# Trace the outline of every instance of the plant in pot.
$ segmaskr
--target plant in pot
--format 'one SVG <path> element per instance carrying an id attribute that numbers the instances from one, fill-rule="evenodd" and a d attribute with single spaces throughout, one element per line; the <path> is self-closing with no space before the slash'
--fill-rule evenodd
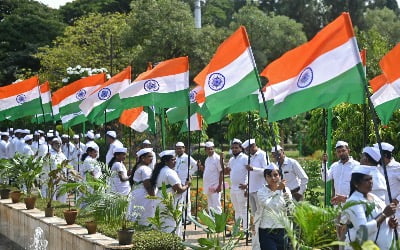
<path id="1" fill-rule="evenodd" d="M 17 154 L 14 158 L 11 159 L 11 163 L 12 163 L 16 180 L 17 183 L 25 188 L 25 197 L 24 199 L 27 209 L 32 209 L 35 207 L 35 203 L 38 196 L 33 195 L 32 192 L 36 186 L 35 184 L 40 176 L 42 172 L 43 165 L 43 161 L 42 157 L 26 156 Z"/>
<path id="2" fill-rule="evenodd" d="M 82 180 L 82 178 L 76 170 L 67 168 L 66 178 L 66 182 L 61 183 L 58 191 L 57 196 L 61 196 L 67 194 L 71 194 L 73 193 L 78 194 L 79 190 L 77 187 L 76 183 L 77 183 Z M 71 205 L 71 200 L 69 196 L 68 199 L 68 210 L 63 211 L 65 220 L 66 220 L 68 226 L 74 224 L 78 213 L 78 209 L 73 209 Z"/>
<path id="3" fill-rule="evenodd" d="M 9 161 L 8 159 L 0 159 L 0 195 L 1 199 L 9 199 L 10 197 L 11 187 L 9 184 L 9 178 L 12 177 L 12 166 Z"/>

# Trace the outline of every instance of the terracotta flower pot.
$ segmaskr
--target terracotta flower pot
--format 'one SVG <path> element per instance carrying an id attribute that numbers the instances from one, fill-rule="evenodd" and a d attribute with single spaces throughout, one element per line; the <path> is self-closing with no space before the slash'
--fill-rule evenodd
<path id="1" fill-rule="evenodd" d="M 33 196 L 31 197 L 26 197 L 25 196 L 24 201 L 26 205 L 26 209 L 31 210 L 29 209 L 34 209 L 37 197 Z"/>
<path id="2" fill-rule="evenodd" d="M 20 191 L 14 191 L 10 193 L 10 198 L 11 196 L 12 203 L 18 203 L 20 200 L 20 198 L 22 194 Z"/>
<path id="3" fill-rule="evenodd" d="M 123 229 L 118 231 L 118 236 L 119 244 L 122 245 L 128 245 L 132 244 L 132 242 L 134 231 L 133 229 Z"/>
<path id="4" fill-rule="evenodd" d="M 87 221 L 86 223 L 86 227 L 88 231 L 88 234 L 95 234 L 97 231 L 97 223 L 94 221 Z"/>
<path id="5" fill-rule="evenodd" d="M 45 217 L 54 217 L 54 208 L 52 207 L 46 207 L 45 210 Z"/>
<path id="6" fill-rule="evenodd" d="M 0 192 L 1 199 L 9 199 L 10 197 L 10 191 L 12 190 L 8 189 L 1 189 Z"/>
<path id="7" fill-rule="evenodd" d="M 67 225 L 70 225 L 74 224 L 77 216 L 78 212 L 76 209 L 72 209 L 70 210 L 65 210 L 64 213 L 64 217 L 66 221 Z"/>

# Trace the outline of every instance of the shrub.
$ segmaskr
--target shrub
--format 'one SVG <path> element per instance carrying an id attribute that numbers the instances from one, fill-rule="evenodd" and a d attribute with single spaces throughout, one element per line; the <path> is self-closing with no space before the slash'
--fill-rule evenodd
<path id="1" fill-rule="evenodd" d="M 308 181 L 307 189 L 304 196 L 305 200 L 309 201 L 312 205 L 318 206 L 322 205 L 321 202 L 323 199 L 324 193 L 319 190 L 323 190 L 323 186 L 324 186 L 323 182 L 321 178 L 321 174 L 320 170 L 321 166 L 321 161 L 317 160 L 299 160 L 300 165 L 301 165 L 307 174 L 309 178 L 309 183 Z"/>
<path id="2" fill-rule="evenodd" d="M 180 238 L 174 234 L 157 231 L 143 231 L 141 232 L 135 232 L 133 239 L 133 245 L 134 245 L 133 249 L 142 250 L 157 250 L 161 249 L 166 250 L 181 250 L 185 249 Z"/>

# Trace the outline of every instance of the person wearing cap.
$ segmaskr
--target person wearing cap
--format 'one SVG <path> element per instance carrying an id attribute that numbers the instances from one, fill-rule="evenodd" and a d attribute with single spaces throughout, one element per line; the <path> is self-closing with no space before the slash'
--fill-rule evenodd
<path id="1" fill-rule="evenodd" d="M 397 221 L 391 216 L 395 213 L 396 205 L 392 203 L 388 205 L 378 197 L 371 192 L 374 184 L 373 181 L 373 177 L 370 175 L 371 167 L 364 165 L 358 165 L 353 168 L 350 183 L 350 195 L 346 202 L 347 203 L 354 203 L 345 210 L 341 220 L 341 224 L 347 224 L 348 231 L 346 233 L 346 242 L 360 241 L 362 239 L 357 239 L 360 228 L 365 228 L 368 235 L 368 239 L 376 243 L 380 249 L 390 249 L 393 237 L 393 228 L 397 226 Z M 352 249 L 349 245 L 346 249 Z M 367 211 L 368 206 L 371 210 Z M 370 203 L 370 206 L 365 205 Z M 360 202 L 366 204 L 359 204 Z"/>
<path id="2" fill-rule="evenodd" d="M 145 139 L 142 143 L 141 149 L 148 148 L 152 148 L 151 142 L 147 139 Z M 152 152 L 153 158 L 152 163 L 148 166 L 153 170 L 154 170 L 154 166 L 155 166 L 157 162 L 156 154 L 153 150 Z"/>
<path id="3" fill-rule="evenodd" d="M 221 199 L 221 195 L 223 179 L 224 175 L 222 169 L 220 157 L 214 150 L 214 143 L 210 141 L 205 143 L 205 149 L 207 156 L 206 161 L 205 159 L 204 166 L 200 164 L 199 168 L 203 173 L 203 193 L 207 196 L 208 208 L 209 212 L 211 208 L 215 210 L 216 213 L 221 214 L 222 212 Z"/>
<path id="4" fill-rule="evenodd" d="M 327 162 L 327 156 L 325 153 L 323 156 L 323 161 L 321 171 L 322 180 L 325 181 L 334 180 L 333 181 L 335 196 L 331 199 L 331 203 L 334 205 L 345 202 L 350 192 L 350 182 L 352 170 L 354 167 L 360 164 L 358 161 L 354 160 L 350 154 L 350 150 L 347 142 L 338 140 L 335 146 L 335 151 L 338 161 L 334 162 L 326 172 L 326 180 L 324 172 L 325 170 L 325 162 Z"/>
<path id="5" fill-rule="evenodd" d="M 26 135 L 24 138 L 24 143 L 22 147 L 21 154 L 27 156 L 33 156 L 34 154 L 34 153 L 31 147 L 33 140 L 33 135 Z"/>
<path id="6" fill-rule="evenodd" d="M 70 136 L 65 134 L 64 133 L 61 137 L 62 145 L 62 151 L 69 161 L 72 161 L 74 153 L 74 150 L 75 148 L 73 144 L 70 140 Z"/>
<path id="7" fill-rule="evenodd" d="M 279 168 L 282 173 L 282 178 L 287 181 L 287 186 L 291 191 L 293 198 L 297 201 L 303 200 L 303 195 L 306 190 L 308 181 L 308 177 L 304 170 L 301 166 L 297 160 L 290 158 L 285 155 L 284 150 L 281 146 L 277 145 L 275 149 L 273 146 L 271 151 L 276 161 Z"/>
<path id="8" fill-rule="evenodd" d="M 9 144 L 10 146 L 9 139 L 9 133 L 7 132 L 1 132 L 0 135 L 1 135 L 0 146 L 0 159 L 9 159 L 10 154 L 9 153 Z"/>
<path id="9" fill-rule="evenodd" d="M 114 155 L 108 165 L 112 172 L 111 183 L 111 191 L 117 193 L 124 195 L 129 195 L 131 188 L 129 182 L 129 177 L 127 174 L 127 170 L 123 162 L 124 162 L 125 158 L 126 158 L 127 148 L 120 147 L 122 148 L 114 148 Z"/>
<path id="10" fill-rule="evenodd" d="M 109 145 L 109 148 L 106 155 L 106 164 L 108 164 L 109 163 L 113 156 L 113 152 L 114 148 L 119 148 L 123 147 L 123 144 L 117 139 L 117 135 L 115 131 L 107 131 L 106 134 L 106 141 Z"/>
<path id="11" fill-rule="evenodd" d="M 26 129 L 22 129 L 24 130 L 21 130 L 21 138 L 19 138 L 18 142 L 17 140 L 16 149 L 16 153 L 24 154 L 23 152 L 26 144 L 25 143 L 25 138 L 24 140 L 25 136 L 26 136 L 30 134 L 30 130 Z M 32 138 L 33 140 L 33 135 Z"/>
<path id="12" fill-rule="evenodd" d="M 85 148 L 83 149 L 85 153 L 86 149 L 86 148 L 91 147 L 95 149 L 99 152 L 99 148 L 98 144 L 94 141 L 95 137 L 95 135 L 93 131 L 91 130 L 86 133 L 86 141 Z M 98 152 L 97 159 L 98 159 L 100 154 Z"/>
<path id="13" fill-rule="evenodd" d="M 86 180 L 86 176 L 89 174 L 96 179 L 100 178 L 102 174 L 101 168 L 96 158 L 98 153 L 96 149 L 95 149 L 91 147 L 87 148 L 85 153 L 82 156 L 81 161 L 83 162 L 82 165 L 81 171 L 80 173 L 84 180 Z"/>
<path id="14" fill-rule="evenodd" d="M 83 151 L 86 147 L 84 143 L 81 142 L 78 134 L 74 134 L 76 135 L 73 135 L 72 140 L 74 147 L 71 163 L 71 164 L 74 168 L 76 171 L 81 172 L 80 169 L 80 164 L 81 156 L 83 155 L 84 151 Z"/>
<path id="15" fill-rule="evenodd" d="M 247 170 L 250 171 L 250 178 L 248 190 L 249 194 L 249 203 L 251 211 L 251 215 L 254 217 L 258 208 L 257 197 L 257 191 L 262 188 L 265 183 L 264 171 L 268 165 L 267 160 L 267 156 L 266 152 L 258 148 L 256 144 L 255 139 L 251 139 L 245 141 L 242 145 L 244 149 L 250 153 L 250 165 L 247 165 Z"/>
<path id="16" fill-rule="evenodd" d="M 285 233 L 284 226 L 278 221 L 271 217 L 271 213 L 280 213 L 284 211 L 285 215 L 288 211 L 292 197 L 289 189 L 286 185 L 286 180 L 282 180 L 281 172 L 276 164 L 271 163 L 263 170 L 263 174 L 266 184 L 263 184 L 261 188 L 257 192 L 257 202 L 259 206 L 255 216 L 255 234 L 252 241 L 253 249 L 259 249 L 263 250 L 268 249 L 284 249 L 284 241 Z"/>
<path id="17" fill-rule="evenodd" d="M 34 153 L 34 155 L 36 155 L 38 151 L 39 145 L 39 137 L 40 135 L 38 131 L 35 131 L 33 135 L 33 141 L 31 145 L 32 150 Z"/>
<path id="18" fill-rule="evenodd" d="M 167 186 L 166 187 L 166 192 L 174 195 L 174 205 L 179 204 L 183 193 L 188 190 L 191 184 L 190 180 L 187 180 L 183 186 L 181 183 L 181 181 L 176 171 L 174 171 L 175 165 L 176 163 L 175 150 L 166 150 L 159 153 L 160 161 L 156 165 L 151 175 L 150 182 L 158 197 L 162 198 L 162 194 L 161 190 L 163 185 Z M 168 215 L 161 215 L 164 222 L 164 228 L 161 230 L 168 233 L 174 232 L 179 236 L 181 236 L 182 227 L 181 223 L 176 224 L 175 220 Z M 158 199 L 155 204 L 156 207 L 159 206 L 161 212 L 166 209 L 164 205 Z"/>
<path id="19" fill-rule="evenodd" d="M 242 142 L 238 139 L 234 138 L 231 144 L 231 151 L 233 156 L 230 159 L 226 168 L 226 170 L 230 175 L 230 182 L 231 180 L 230 191 L 231 199 L 235 213 L 235 221 L 239 219 L 243 221 L 242 222 L 243 228 L 248 229 L 247 203 L 247 199 L 245 196 L 245 192 L 247 188 L 248 172 L 246 168 L 248 163 L 248 159 L 247 155 L 243 153 Z M 219 156 L 224 159 L 223 153 Z"/>
<path id="20" fill-rule="evenodd" d="M 177 172 L 180 179 L 182 186 L 187 180 L 191 179 L 191 176 L 195 173 L 196 173 L 198 169 L 198 165 L 200 165 L 200 162 L 196 162 L 193 158 L 188 156 L 185 152 L 185 146 L 183 142 L 177 142 L 175 146 L 176 159 L 175 170 Z M 187 202 L 186 207 L 187 211 L 187 215 L 191 215 L 190 188 L 182 194 L 182 197 L 181 202 L 184 203 L 186 202 L 186 196 L 187 198 Z M 184 222 L 188 224 L 192 223 L 189 221 Z M 188 164 L 188 160 L 189 162 L 189 167 Z"/>
<path id="21" fill-rule="evenodd" d="M 137 221 L 139 225 L 149 226 L 148 218 L 153 217 L 155 212 L 154 200 L 146 198 L 148 195 L 153 196 L 155 195 L 154 190 L 151 185 L 150 181 L 152 170 L 149 166 L 152 162 L 153 159 L 152 148 L 146 148 L 139 150 L 136 154 L 138 160 L 133 168 L 129 179 L 132 186 L 132 190 L 129 203 L 128 210 L 128 218 L 132 221 Z M 136 205 L 144 208 L 144 210 L 138 212 L 134 210 Z"/>
<path id="22" fill-rule="evenodd" d="M 373 182 L 372 193 L 377 196 L 385 202 L 388 198 L 386 183 L 385 177 L 384 176 L 381 171 L 381 167 L 379 166 L 379 162 L 381 158 L 381 156 L 378 148 L 372 147 L 365 147 L 362 152 L 362 155 L 360 160 L 360 164 L 370 166 L 370 170 L 369 174 L 373 177 Z"/>

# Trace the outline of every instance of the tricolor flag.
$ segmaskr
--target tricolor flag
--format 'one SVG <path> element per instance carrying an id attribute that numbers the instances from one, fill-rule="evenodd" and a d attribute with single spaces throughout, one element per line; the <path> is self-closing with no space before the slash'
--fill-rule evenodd
<path id="1" fill-rule="evenodd" d="M 34 115 L 42 113 L 41 103 L 40 100 L 39 81 L 37 76 L 35 76 L 26 80 L 0 88 L 0 120 L 11 119 L 13 120 L 27 116 Z"/>
<path id="2" fill-rule="evenodd" d="M 400 42 L 389 52 L 382 58 L 379 64 L 383 72 L 383 74 L 376 77 L 369 82 L 374 92 L 370 99 L 374 105 L 376 111 L 383 124 L 387 124 L 392 116 L 393 112 L 400 108 Z"/>
<path id="3" fill-rule="evenodd" d="M 104 83 L 90 94 L 79 106 L 82 111 L 87 118 L 94 123 L 99 124 L 103 123 L 105 120 L 105 115 L 107 119 L 106 123 L 107 122 L 119 118 L 123 110 L 121 100 L 118 93 L 128 87 L 131 81 L 131 68 L 130 66 L 125 69 Z M 106 115 L 103 114 L 106 110 Z"/>
<path id="4" fill-rule="evenodd" d="M 208 65 L 195 77 L 194 81 L 199 85 L 203 87 L 205 95 L 205 102 L 201 110 L 208 110 L 209 115 L 219 114 L 234 104 L 238 103 L 242 99 L 249 96 L 259 88 L 259 79 L 255 63 L 249 42 L 245 27 L 241 26 L 228 38 L 220 45 Z M 242 102 L 241 105 L 246 105 L 247 103 Z"/>
<path id="5" fill-rule="evenodd" d="M 190 123 L 190 131 L 201 131 L 202 129 L 202 117 L 199 113 L 195 113 L 190 116 L 190 120 L 188 119 L 186 119 L 181 128 L 180 133 L 187 132 L 189 129 L 189 121 Z"/>
<path id="6" fill-rule="evenodd" d="M 176 107 L 168 109 L 166 112 L 168 119 L 168 121 L 172 124 L 187 119 L 189 114 L 187 105 L 186 107 L 182 106 L 184 107 Z M 190 104 L 189 105 L 190 111 L 190 115 L 191 115 L 198 111 L 199 107 L 199 103 L 196 101 L 198 93 L 203 93 L 203 97 L 204 96 L 204 92 L 201 86 L 197 86 L 190 91 L 188 96 Z"/>
<path id="7" fill-rule="evenodd" d="M 86 99 L 90 94 L 105 82 L 106 78 L 105 74 L 96 74 L 76 81 L 60 89 L 53 93 L 52 101 L 54 116 L 59 115 L 63 124 L 67 127 L 70 127 L 87 121 L 87 119 L 79 107 L 82 101 Z"/>
<path id="8" fill-rule="evenodd" d="M 268 121 L 275 121 L 287 118 L 310 110 L 316 108 L 329 108 L 343 102 L 358 104 L 364 102 L 364 88 L 365 78 L 360 56 L 350 17 L 348 13 L 344 13 L 324 28 L 310 41 L 290 51 L 286 52 L 283 56 L 269 64 L 263 71 L 261 75 L 268 78 L 267 91 L 267 102 L 269 109 Z"/>
<path id="9" fill-rule="evenodd" d="M 129 87 L 120 92 L 120 96 L 123 102 L 125 108 L 129 108 L 143 106 L 153 106 L 165 108 L 184 106 L 189 104 L 187 96 L 188 96 L 189 80 L 189 68 L 188 57 L 180 57 L 161 62 L 152 69 L 141 73 L 132 83 Z"/>
<path id="10" fill-rule="evenodd" d="M 50 88 L 49 83 L 47 80 L 46 82 L 40 85 L 40 92 L 43 110 L 41 113 L 34 116 L 31 121 L 34 123 L 35 122 L 43 123 L 44 122 L 53 121 L 52 105 L 51 100 L 51 92 Z M 44 112 L 44 117 L 43 115 Z"/>
<path id="11" fill-rule="evenodd" d="M 148 113 L 144 111 L 143 107 L 136 107 L 138 108 L 127 109 L 129 110 L 124 110 L 119 119 L 120 123 L 133 129 L 138 132 L 143 132 L 149 128 L 149 126 L 148 122 L 149 118 Z"/>

